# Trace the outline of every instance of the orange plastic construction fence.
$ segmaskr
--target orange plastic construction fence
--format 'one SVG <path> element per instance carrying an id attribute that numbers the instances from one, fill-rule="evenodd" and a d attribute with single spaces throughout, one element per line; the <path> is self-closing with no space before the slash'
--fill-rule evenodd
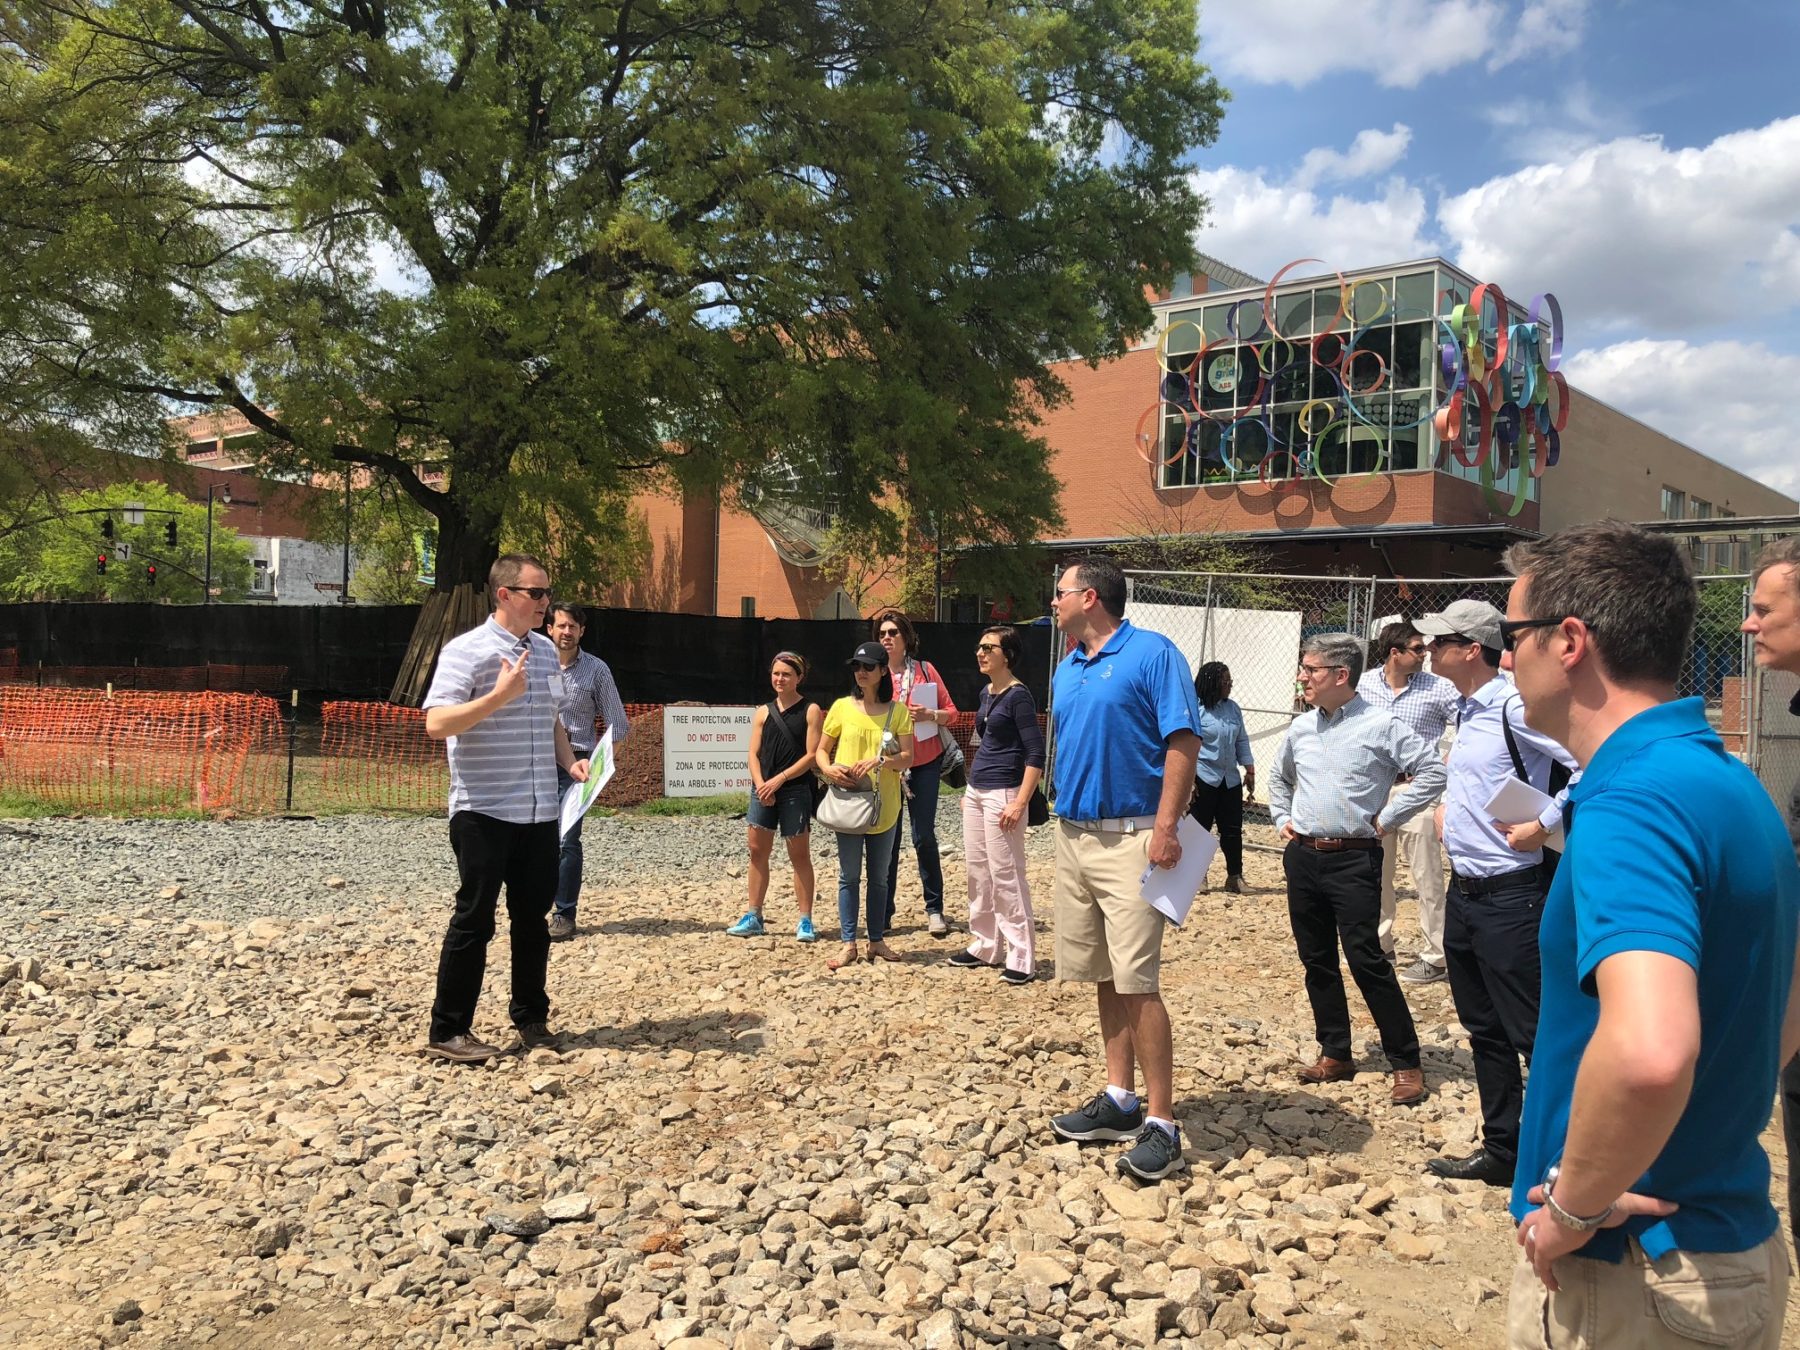
<path id="1" fill-rule="evenodd" d="M 227 693 L 162 693 L 40 688 L 15 684 L 0 686 L 0 795 L 15 793 L 78 811 L 160 814 L 181 811 L 267 812 L 279 809 L 286 765 L 286 743 L 278 703 L 269 697 Z"/>

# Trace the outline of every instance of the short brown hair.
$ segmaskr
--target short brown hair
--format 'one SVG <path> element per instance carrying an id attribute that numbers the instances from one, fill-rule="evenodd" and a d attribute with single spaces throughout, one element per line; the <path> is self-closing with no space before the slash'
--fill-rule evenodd
<path id="1" fill-rule="evenodd" d="M 1622 683 L 1674 683 L 1679 677 L 1694 623 L 1698 600 L 1697 587 L 1684 549 L 1674 537 L 1650 532 L 1613 518 L 1573 527 L 1540 540 L 1514 544 L 1505 553 L 1505 565 L 1516 576 L 1526 579 L 1527 618 L 1580 618 L 1591 631 L 1599 658 L 1608 675 Z M 1539 629 L 1519 636 L 1544 644 L 1549 632 Z"/>
<path id="2" fill-rule="evenodd" d="M 1385 625 L 1380 629 L 1373 645 L 1370 662 L 1370 667 L 1384 663 L 1390 653 L 1396 650 L 1407 650 L 1412 638 L 1419 635 L 1419 631 L 1411 621 L 1402 619 Z"/>
<path id="3" fill-rule="evenodd" d="M 1752 577 L 1753 585 L 1771 567 L 1787 565 L 1794 569 L 1789 579 L 1796 590 L 1800 590 L 1800 534 L 1769 542 L 1760 552 L 1755 562 Z"/>
<path id="4" fill-rule="evenodd" d="M 534 567 L 548 575 L 548 570 L 540 560 L 534 556 L 521 553 L 510 553 L 499 556 L 489 569 L 488 586 L 490 593 L 501 587 L 516 587 L 524 567 Z"/>
<path id="5" fill-rule="evenodd" d="M 909 656 L 915 655 L 918 648 L 918 639 L 916 631 L 908 617 L 898 609 L 890 607 L 879 611 L 871 618 L 870 632 L 872 637 L 878 638 L 880 628 L 884 622 L 892 621 L 899 629 L 905 652 Z"/>

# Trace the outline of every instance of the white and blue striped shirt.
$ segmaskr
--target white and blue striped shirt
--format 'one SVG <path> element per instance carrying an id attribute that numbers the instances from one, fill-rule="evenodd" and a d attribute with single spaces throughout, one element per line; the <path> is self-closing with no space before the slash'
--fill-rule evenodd
<path id="1" fill-rule="evenodd" d="M 586 651 L 579 651 L 575 661 L 565 668 L 558 668 L 552 679 L 553 690 L 560 684 L 558 714 L 578 758 L 586 757 L 597 744 L 596 724 L 602 721 L 612 733 L 615 750 L 625 742 L 629 734 L 630 724 L 610 669 L 603 660 Z"/>
<path id="2" fill-rule="evenodd" d="M 446 743 L 451 777 L 448 809 L 451 815 L 468 809 L 509 823 L 530 824 L 558 819 L 560 802 L 555 745 L 557 709 L 550 682 L 560 665 L 554 644 L 538 631 L 520 639 L 491 617 L 484 625 L 454 638 L 442 649 L 423 708 L 460 706 L 493 690 L 503 662 L 528 649 L 526 693 Z"/>

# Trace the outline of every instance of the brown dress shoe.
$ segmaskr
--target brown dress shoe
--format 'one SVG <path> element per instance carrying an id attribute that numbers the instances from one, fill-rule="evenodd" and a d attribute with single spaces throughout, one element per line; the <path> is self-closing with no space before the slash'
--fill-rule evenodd
<path id="1" fill-rule="evenodd" d="M 1356 1073 L 1353 1062 L 1321 1055 L 1317 1062 L 1298 1071 L 1299 1078 L 1304 1082 L 1315 1084 L 1351 1080 Z"/>
<path id="2" fill-rule="evenodd" d="M 427 1045 L 425 1054 L 454 1062 L 470 1063 L 483 1061 L 495 1057 L 501 1053 L 498 1047 L 480 1041 L 468 1034 L 462 1034 L 441 1042 L 432 1042 Z"/>
<path id="3" fill-rule="evenodd" d="M 1394 1072 L 1391 1100 L 1394 1105 L 1415 1105 L 1421 1103 L 1426 1095 L 1421 1069 L 1401 1069 Z"/>

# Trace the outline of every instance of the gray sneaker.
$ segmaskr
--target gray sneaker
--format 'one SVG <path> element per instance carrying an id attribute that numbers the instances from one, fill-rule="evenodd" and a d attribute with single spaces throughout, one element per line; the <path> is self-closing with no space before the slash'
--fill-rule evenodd
<path id="1" fill-rule="evenodd" d="M 1401 981 L 1412 984 L 1426 984 L 1447 980 L 1446 967 L 1433 964 L 1421 958 L 1399 973 L 1398 977 Z"/>
<path id="2" fill-rule="evenodd" d="M 1051 1122 L 1052 1130 L 1061 1138 L 1080 1142 L 1093 1141 L 1115 1141 L 1133 1138 L 1144 1126 L 1144 1111 L 1141 1099 L 1132 1112 L 1125 1112 L 1117 1105 L 1106 1091 L 1102 1090 L 1097 1096 L 1076 1111 L 1054 1117 Z"/>
<path id="3" fill-rule="evenodd" d="M 548 920 L 548 934 L 551 940 L 558 941 L 571 939 L 575 935 L 576 927 L 573 916 L 557 912 Z"/>
<path id="4" fill-rule="evenodd" d="M 1134 1147 L 1118 1159 L 1117 1169 L 1120 1174 L 1146 1180 L 1159 1180 L 1175 1170 L 1181 1163 L 1179 1135 L 1172 1137 L 1158 1125 L 1146 1123 L 1138 1136 Z"/>
<path id="5" fill-rule="evenodd" d="M 946 936 L 950 929 L 942 912 L 930 912 L 927 917 L 927 924 L 930 935 L 935 938 L 940 938 Z"/>

